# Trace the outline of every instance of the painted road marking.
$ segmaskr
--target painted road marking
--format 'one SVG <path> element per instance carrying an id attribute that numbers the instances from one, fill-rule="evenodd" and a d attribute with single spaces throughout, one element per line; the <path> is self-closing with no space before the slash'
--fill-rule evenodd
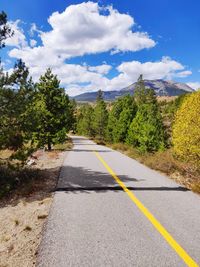
<path id="1" fill-rule="evenodd" d="M 98 152 L 94 151 L 95 154 L 100 161 L 115 180 L 123 189 L 128 195 L 129 197 L 152 224 L 156 229 L 164 238 L 168 243 L 176 252 L 180 257 L 186 264 L 187 266 L 194 267 L 200 267 L 176 241 L 170 234 L 153 215 L 140 201 L 133 193 L 133 192 L 129 190 L 126 186 L 119 178 L 104 160 L 99 154 Z"/>

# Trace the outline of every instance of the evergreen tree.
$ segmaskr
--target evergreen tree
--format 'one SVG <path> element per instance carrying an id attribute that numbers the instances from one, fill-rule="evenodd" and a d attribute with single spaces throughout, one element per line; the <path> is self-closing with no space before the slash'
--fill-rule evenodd
<path id="1" fill-rule="evenodd" d="M 9 83 L 15 86 L 15 89 L 22 89 L 27 86 L 27 82 L 29 74 L 29 70 L 25 63 L 20 59 L 15 63 L 13 71 L 9 78 Z"/>
<path id="2" fill-rule="evenodd" d="M 112 107 L 110 113 L 109 111 L 108 122 L 106 132 L 106 138 L 109 142 L 113 142 L 114 140 L 114 130 L 116 126 L 117 122 L 119 119 L 121 113 L 123 109 L 123 99 L 122 97 L 118 99 L 114 102 L 114 103 Z"/>
<path id="3" fill-rule="evenodd" d="M 25 113 L 26 105 L 29 99 L 27 95 L 28 91 L 24 91 L 22 98 L 22 91 L 21 84 L 17 87 L 15 86 L 17 82 L 17 76 L 13 74 L 18 68 L 18 63 L 15 64 L 14 71 L 9 77 L 8 73 L 4 73 L 2 66 L 0 68 L 0 148 L 11 148 L 15 150 L 19 149 L 23 146 L 24 140 L 25 132 L 23 128 L 23 114 Z M 2 11 L 0 14 L 0 49 L 5 47 L 5 40 L 13 35 L 14 33 L 9 26 L 7 22 L 7 17 L 6 13 Z M 29 73 L 24 63 L 20 60 L 21 66 L 21 72 L 18 76 L 18 78 L 23 75 L 26 68 L 26 74 L 24 77 L 24 86 L 28 85 L 27 84 L 27 78 Z M 33 84 L 29 84 L 29 90 L 31 85 Z"/>
<path id="4" fill-rule="evenodd" d="M 97 137 L 101 140 L 105 139 L 106 134 L 106 130 L 108 119 L 108 112 L 106 106 L 106 104 L 103 99 L 102 91 L 100 90 L 98 93 L 96 103 L 96 105 L 94 109 L 94 130 Z"/>
<path id="5" fill-rule="evenodd" d="M 157 105 L 153 104 L 143 104 L 139 106 L 136 116 L 133 120 L 131 124 L 128 132 L 127 143 L 133 145 L 133 146 L 138 148 L 143 152 L 153 152 L 159 150 L 163 150 L 165 146 L 165 137 L 164 126 L 163 126 L 161 114 L 158 109 Z"/>
<path id="6" fill-rule="evenodd" d="M 88 104 L 86 105 L 85 105 L 80 108 L 78 117 L 77 122 L 77 130 L 79 134 L 84 135 L 91 137 L 93 137 L 95 136 L 93 124 L 94 116 L 94 110 L 92 106 Z"/>
<path id="7" fill-rule="evenodd" d="M 69 125 L 71 125 L 71 129 L 73 132 L 74 134 L 76 130 L 77 118 L 76 112 L 77 110 L 77 104 L 75 100 L 73 98 L 71 101 L 70 99 L 70 103 L 69 107 L 70 105 L 69 112 L 70 110 L 69 121 Z"/>
<path id="8" fill-rule="evenodd" d="M 134 92 L 134 97 L 136 102 L 139 107 L 140 104 L 147 103 L 152 103 L 156 104 L 156 97 L 155 92 L 154 90 L 150 88 L 146 88 L 145 85 L 142 74 L 140 75 L 136 84 Z"/>
<path id="9" fill-rule="evenodd" d="M 144 103 L 146 99 L 146 91 L 145 84 L 143 79 L 143 75 L 141 74 L 138 79 L 134 89 L 134 96 L 135 100 L 139 106 L 140 103 Z"/>
<path id="10" fill-rule="evenodd" d="M 13 36 L 14 33 L 9 26 L 7 22 L 7 15 L 3 10 L 0 14 L 0 49 L 4 47 L 5 47 L 5 40 L 10 37 Z"/>
<path id="11" fill-rule="evenodd" d="M 134 95 L 136 102 L 138 106 L 138 110 L 136 116 L 133 120 L 130 126 L 126 142 L 134 146 L 139 148 L 143 152 L 149 151 L 150 152 L 156 151 L 160 149 L 164 149 L 166 141 L 165 140 L 165 133 L 161 113 L 159 108 L 154 90 L 145 87 L 144 82 L 140 74 L 136 88 L 135 94 Z"/>
<path id="12" fill-rule="evenodd" d="M 136 113 L 137 109 L 137 107 L 133 97 L 129 95 L 125 95 L 127 96 L 121 97 L 115 101 L 113 106 L 109 114 L 107 130 L 107 140 L 111 142 L 123 142 L 125 141 L 127 136 L 127 132 L 132 121 Z"/>
<path id="13" fill-rule="evenodd" d="M 59 143 L 64 141 L 66 137 L 66 132 L 70 130 L 71 126 L 71 114 L 69 98 L 65 93 L 64 89 L 59 86 L 60 83 L 56 76 L 52 74 L 51 69 L 47 69 L 46 73 L 40 77 L 39 83 L 37 85 L 37 92 L 35 96 L 34 101 L 30 108 L 31 113 L 34 114 L 34 122 L 32 131 L 34 132 L 34 139 L 39 143 L 37 144 L 41 146 L 47 145 L 49 150 L 51 150 L 52 144 Z"/>
<path id="14" fill-rule="evenodd" d="M 135 116 L 136 115 L 137 107 L 133 97 L 129 95 L 125 95 L 127 96 L 122 97 L 119 102 L 121 106 L 121 111 L 119 114 L 118 118 L 116 118 L 116 123 L 114 128 L 113 129 L 113 141 L 116 142 L 123 142 L 126 140 L 127 134 L 130 124 Z"/>
<path id="15" fill-rule="evenodd" d="M 29 135 L 27 126 L 26 115 L 25 117 L 27 107 L 32 100 L 34 92 L 34 85 L 32 81 L 28 77 L 29 73 L 24 63 L 21 61 L 22 66 L 20 70 L 20 75 L 16 76 L 13 74 L 18 71 L 18 64 L 16 64 L 13 72 L 9 77 L 6 73 L 6 78 L 2 76 L 1 83 L 2 81 L 2 85 L 0 89 L 0 131 L 1 135 L 0 146 L 4 148 L 11 148 L 15 150 L 20 149 L 27 140 Z M 18 81 L 19 77 L 23 77 L 23 83 Z"/>

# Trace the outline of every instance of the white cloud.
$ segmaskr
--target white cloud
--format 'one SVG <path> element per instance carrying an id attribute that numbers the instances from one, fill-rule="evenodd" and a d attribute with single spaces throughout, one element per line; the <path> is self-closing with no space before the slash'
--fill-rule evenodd
<path id="1" fill-rule="evenodd" d="M 13 32 L 14 30 L 14 35 L 11 37 L 5 40 L 6 47 L 7 46 L 11 46 L 18 47 L 20 49 L 26 46 L 27 46 L 26 37 L 25 37 L 23 29 L 20 26 L 21 21 L 19 20 L 15 20 L 17 21 L 9 21 L 8 24 L 10 27 Z"/>
<path id="2" fill-rule="evenodd" d="M 26 61 L 27 66 L 31 68 L 30 69 L 33 67 L 38 66 L 38 68 L 43 67 L 43 69 L 50 67 L 57 66 L 64 63 L 63 59 L 56 54 L 57 53 L 52 53 L 52 50 L 48 48 L 44 49 L 43 47 L 39 46 L 32 48 L 27 46 L 21 49 L 13 49 L 9 52 L 9 56 L 11 57 L 24 59 L 23 60 L 25 63 Z"/>
<path id="3" fill-rule="evenodd" d="M 116 84 L 118 80 L 127 80 L 127 82 L 130 82 L 130 80 L 135 81 L 137 81 L 136 80 L 140 74 L 143 74 L 144 79 L 171 79 L 177 77 L 185 77 L 191 74 L 191 71 L 184 70 L 185 68 L 182 64 L 174 60 L 173 60 L 169 57 L 162 57 L 161 61 L 152 62 L 148 62 L 142 63 L 138 61 L 124 62 L 120 65 L 117 67 L 118 71 L 122 74 L 115 78 L 115 82 Z"/>
<path id="4" fill-rule="evenodd" d="M 67 7 L 65 11 L 61 13 L 57 12 L 53 13 L 49 18 L 48 21 L 52 28 L 52 30 L 48 32 L 42 32 L 38 30 L 36 24 L 33 23 L 30 30 L 31 35 L 38 31 L 40 34 L 42 44 L 39 48 L 42 54 L 51 53 L 56 55 L 65 59 L 77 56 L 82 56 L 86 54 L 93 54 L 110 51 L 114 52 L 127 51 L 137 51 L 146 48 L 150 48 L 155 46 L 155 42 L 150 38 L 146 32 L 133 32 L 132 29 L 135 24 L 134 19 L 129 15 L 120 13 L 110 6 L 102 8 L 97 3 L 91 2 L 83 2 L 83 3 Z M 27 58 L 38 52 L 34 51 L 39 47 L 35 47 L 30 49 L 15 49 L 10 55 L 13 57 Z"/>
<path id="5" fill-rule="evenodd" d="M 185 71 L 184 71 L 176 73 L 176 77 L 183 78 L 184 78 L 192 74 L 192 72 L 188 70 L 187 70 Z"/>
<path id="6" fill-rule="evenodd" d="M 108 74 L 109 72 L 112 68 L 112 66 L 107 64 L 101 64 L 103 65 L 95 66 L 90 66 L 89 65 L 88 70 L 94 72 L 101 74 Z"/>
<path id="7" fill-rule="evenodd" d="M 40 35 L 42 32 L 42 31 L 38 29 L 37 25 L 34 23 L 32 23 L 29 31 L 30 36 L 32 37 L 36 34 L 35 33 Z"/>
<path id="8" fill-rule="evenodd" d="M 79 56 L 86 54 L 103 52 L 112 50 L 117 51 L 137 51 L 146 48 L 150 48 L 155 46 L 155 42 L 149 37 L 147 33 L 141 32 L 133 32 L 132 28 L 135 24 L 134 19 L 130 16 L 126 14 L 121 14 L 110 6 L 102 8 L 97 3 L 91 2 L 84 2 L 77 5 L 72 5 L 66 8 L 66 10 L 62 13 L 56 12 L 52 14 L 48 20 L 49 23 L 52 27 L 52 31 L 40 34 L 45 47 L 54 47 L 54 49 L 60 53 L 64 53 L 66 57 Z"/>
<path id="9" fill-rule="evenodd" d="M 35 47 L 37 45 L 37 41 L 33 39 L 30 39 L 30 45 L 31 47 Z"/>
<path id="10" fill-rule="evenodd" d="M 199 89 L 200 89 L 200 82 L 188 82 L 187 85 L 196 90 Z"/>

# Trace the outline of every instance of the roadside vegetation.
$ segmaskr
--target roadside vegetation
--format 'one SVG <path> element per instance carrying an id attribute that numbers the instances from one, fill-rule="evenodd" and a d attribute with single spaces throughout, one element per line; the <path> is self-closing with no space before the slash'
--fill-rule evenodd
<path id="1" fill-rule="evenodd" d="M 35 180 L 38 175 L 37 171 L 32 169 L 27 163 L 34 152 L 40 149 L 48 151 L 54 150 L 58 148 L 62 150 L 68 147 L 69 141 L 66 134 L 72 129 L 73 130 L 75 120 L 74 116 L 75 104 L 65 93 L 65 89 L 60 87 L 60 82 L 57 77 L 52 73 L 51 69 L 47 69 L 40 78 L 38 83 L 34 83 L 29 73 L 29 70 L 26 65 L 22 60 L 18 60 L 15 64 L 11 73 L 4 70 L 3 65 L 0 66 L 0 178 L 0 198 L 8 194 L 17 188 L 22 191 L 22 185 L 26 184 L 34 184 Z M 3 11 L 0 15 L 0 49 L 5 48 L 5 40 L 15 34 L 10 28 L 7 22 L 7 16 Z"/>
<path id="2" fill-rule="evenodd" d="M 159 101 L 152 89 L 145 88 L 144 82 L 142 76 L 140 76 L 135 89 L 134 96 L 127 95 L 118 99 L 109 105 L 104 102 L 102 92 L 99 91 L 96 105 L 89 105 L 91 104 L 81 105 L 77 110 L 77 132 L 82 135 L 85 135 L 93 139 L 100 144 L 105 144 L 130 156 L 147 165 L 152 168 L 167 174 L 181 184 L 196 192 L 200 192 L 200 95 L 200 90 L 191 94 L 182 95 L 170 101 L 165 100 Z M 99 124 L 96 122 L 98 117 Z"/>

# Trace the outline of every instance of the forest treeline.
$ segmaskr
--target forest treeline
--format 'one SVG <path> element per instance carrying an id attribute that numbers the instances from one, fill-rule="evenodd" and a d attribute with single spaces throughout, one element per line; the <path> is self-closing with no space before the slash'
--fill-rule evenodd
<path id="1" fill-rule="evenodd" d="M 78 134 L 87 136 L 95 139 L 101 143 L 102 142 L 113 144 L 118 143 L 126 144 L 137 149 L 141 153 L 154 153 L 158 151 L 163 151 L 173 147 L 173 154 L 183 160 L 188 161 L 196 165 L 200 164 L 200 91 L 189 94 L 182 95 L 171 101 L 158 101 L 153 89 L 146 88 L 141 74 L 137 82 L 133 96 L 129 95 L 119 98 L 112 103 L 106 104 L 103 99 L 103 95 L 101 91 L 98 92 L 97 100 L 95 104 L 82 104 L 77 110 L 77 122 L 76 126 Z"/>

